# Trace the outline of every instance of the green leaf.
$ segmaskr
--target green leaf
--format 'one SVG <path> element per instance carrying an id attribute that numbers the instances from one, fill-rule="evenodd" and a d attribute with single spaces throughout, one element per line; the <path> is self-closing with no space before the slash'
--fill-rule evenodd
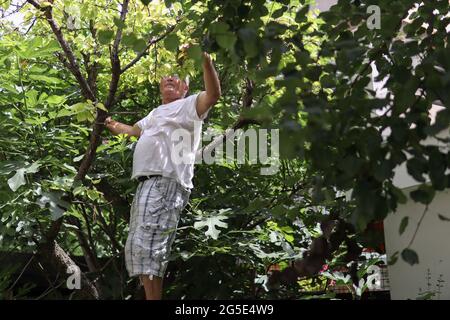
<path id="1" fill-rule="evenodd" d="M 410 107 L 416 99 L 415 93 L 416 93 L 419 84 L 419 80 L 415 77 L 409 75 L 408 81 L 402 85 L 400 90 L 395 96 L 395 109 L 398 113 L 402 113 Z"/>
<path id="2" fill-rule="evenodd" d="M 216 34 L 221 34 L 225 33 L 229 30 L 229 26 L 227 23 L 219 21 L 212 24 L 211 24 L 209 29 L 211 33 Z"/>
<path id="3" fill-rule="evenodd" d="M 15 175 L 9 179 L 8 180 L 7 182 L 12 191 L 15 192 L 18 188 L 26 183 L 25 176 L 24 178 L 25 170 L 26 169 L 22 168 L 18 170 L 17 170 Z"/>
<path id="4" fill-rule="evenodd" d="M 63 109 L 59 111 L 58 112 L 55 117 L 56 118 L 68 116 L 75 114 L 75 112 L 73 110 L 69 109 Z"/>
<path id="5" fill-rule="evenodd" d="M 190 46 L 187 50 L 188 57 L 195 61 L 196 63 L 200 63 L 202 60 L 202 51 L 200 46 L 198 45 L 192 45 L 194 46 Z"/>
<path id="6" fill-rule="evenodd" d="M 25 168 L 26 173 L 34 173 L 38 172 L 40 167 L 41 167 L 41 164 L 37 161 L 35 162 L 29 166 L 30 167 Z"/>
<path id="7" fill-rule="evenodd" d="M 442 215 L 443 214 L 438 214 L 439 219 L 443 221 L 450 221 L 450 218 L 447 217 Z"/>
<path id="8" fill-rule="evenodd" d="M 238 31 L 239 38 L 241 39 L 248 58 L 257 56 L 259 51 L 258 50 L 256 39 L 257 39 L 257 35 L 255 29 L 251 28 L 243 28 Z"/>
<path id="9" fill-rule="evenodd" d="M 389 186 L 390 190 L 397 200 L 398 203 L 403 204 L 407 202 L 407 198 L 402 191 L 402 190 L 396 187 L 392 184 Z"/>
<path id="10" fill-rule="evenodd" d="M 309 12 L 309 3 L 308 5 L 304 5 L 296 14 L 295 21 L 298 23 L 305 21 L 306 21 L 308 12 Z"/>
<path id="11" fill-rule="evenodd" d="M 78 156 L 74 158 L 73 157 L 73 162 L 77 162 L 83 159 L 84 155 L 85 154 L 82 154 Z"/>
<path id="12" fill-rule="evenodd" d="M 5 162 L 0 162 L 0 174 L 4 175 L 8 175 L 10 173 L 19 169 L 23 168 L 25 164 L 23 161 L 3 161 Z"/>
<path id="13" fill-rule="evenodd" d="M 36 103 L 37 105 L 37 100 L 38 92 L 35 90 L 31 90 L 27 92 L 26 93 L 26 98 L 27 106 L 30 107 L 35 107 Z"/>
<path id="14" fill-rule="evenodd" d="M 58 219 L 66 212 L 70 205 L 69 203 L 61 199 L 63 193 L 54 191 L 48 192 L 43 192 L 40 187 L 37 191 L 37 193 L 42 196 L 38 198 L 37 203 L 41 208 L 47 207 L 50 211 L 52 220 L 56 220 Z"/>
<path id="15" fill-rule="evenodd" d="M 152 1 L 150 0 L 141 0 L 142 4 L 146 6 Z"/>
<path id="16" fill-rule="evenodd" d="M 109 43 L 112 39 L 114 35 L 114 31 L 112 30 L 99 30 L 98 33 L 98 39 L 101 44 L 105 45 Z"/>
<path id="17" fill-rule="evenodd" d="M 87 195 L 90 200 L 94 201 L 98 199 L 99 197 L 98 192 L 94 191 L 96 190 L 88 189 L 87 191 Z"/>
<path id="18" fill-rule="evenodd" d="M 65 102 L 66 98 L 64 96 L 52 95 L 48 97 L 46 101 L 47 101 L 48 104 L 53 105 L 59 105 Z"/>
<path id="19" fill-rule="evenodd" d="M 411 192 L 410 193 L 411 198 L 415 201 L 418 202 L 425 204 L 430 204 L 433 199 L 435 195 L 435 190 L 427 185 L 423 185 L 418 188 L 418 189 Z"/>
<path id="20" fill-rule="evenodd" d="M 285 6 L 284 8 L 283 6 L 282 8 L 275 10 L 272 14 L 271 18 L 275 19 L 279 18 L 283 15 L 286 10 Z"/>
<path id="21" fill-rule="evenodd" d="M 411 266 L 419 263 L 419 258 L 417 254 L 414 250 L 407 248 L 403 250 L 401 254 L 403 260 L 411 265 Z"/>
<path id="22" fill-rule="evenodd" d="M 124 35 L 123 34 L 122 40 L 122 44 L 125 46 L 133 48 L 134 44 L 138 39 L 134 33 L 128 33 Z"/>
<path id="23" fill-rule="evenodd" d="M 398 260 L 398 256 L 399 252 L 397 251 L 389 258 L 388 265 L 390 266 L 395 264 Z"/>
<path id="24" fill-rule="evenodd" d="M 60 51 L 61 49 L 59 42 L 56 40 L 52 40 L 48 42 L 44 47 L 40 48 L 39 52 L 42 54 L 42 53 L 46 53 L 47 54 L 52 53 L 56 51 Z"/>
<path id="25" fill-rule="evenodd" d="M 427 170 L 427 164 L 426 160 L 422 157 L 416 157 L 408 159 L 406 164 L 408 173 L 416 180 L 420 182 L 425 182 L 425 177 L 424 179 L 423 175 Z"/>
<path id="26" fill-rule="evenodd" d="M 84 191 L 85 193 L 86 187 L 84 186 L 77 186 L 77 187 L 73 189 L 73 193 L 75 196 L 83 193 Z"/>
<path id="27" fill-rule="evenodd" d="M 409 217 L 405 216 L 401 221 L 399 229 L 399 233 L 401 236 L 404 232 L 407 226 L 409 221 Z"/>
<path id="28" fill-rule="evenodd" d="M 146 49 L 147 45 L 146 41 L 142 39 L 136 39 L 136 40 L 133 44 L 133 50 L 137 53 L 144 51 Z"/>
<path id="29" fill-rule="evenodd" d="M 53 84 L 57 84 L 62 83 L 62 79 L 61 81 L 59 78 L 42 75 L 32 74 L 30 74 L 29 77 L 32 80 L 41 81 L 47 83 Z"/>
<path id="30" fill-rule="evenodd" d="M 81 112 L 86 110 L 88 105 L 88 104 L 84 102 L 80 102 L 78 103 L 77 103 L 71 106 L 70 109 L 71 110 L 75 112 Z"/>
<path id="31" fill-rule="evenodd" d="M 3 61 L 3 62 L 7 70 L 9 70 L 11 67 L 11 60 L 7 58 Z"/>
<path id="32" fill-rule="evenodd" d="M 175 34 L 169 34 L 164 40 L 164 45 L 167 50 L 174 52 L 178 49 L 179 43 L 179 39 L 177 35 Z"/>
<path id="33" fill-rule="evenodd" d="M 124 20 L 123 22 L 120 18 L 116 17 L 114 17 L 113 20 L 114 24 L 119 28 L 124 28 L 125 26 Z"/>
<path id="34" fill-rule="evenodd" d="M 96 107 L 102 110 L 107 112 L 108 111 L 104 105 L 104 104 L 100 102 L 96 104 Z"/>
<path id="35" fill-rule="evenodd" d="M 221 231 L 217 229 L 216 228 L 216 227 L 227 228 L 228 224 L 222 221 L 228 219 L 228 217 L 223 215 L 218 215 L 216 216 L 212 216 L 205 219 L 200 218 L 201 221 L 198 221 L 194 223 L 194 228 L 196 229 L 200 229 L 206 226 L 207 228 L 207 232 L 206 230 L 205 235 L 212 238 L 213 239 L 217 240 L 218 236 Z"/>
<path id="36" fill-rule="evenodd" d="M 76 114 L 76 118 L 77 122 L 82 122 L 87 120 L 87 116 L 85 112 L 81 112 Z"/>
<path id="37" fill-rule="evenodd" d="M 447 178 L 445 174 L 446 170 L 446 156 L 437 149 L 432 149 L 429 153 L 429 175 L 433 186 L 435 190 L 444 190 L 447 184 Z"/>
<path id="38" fill-rule="evenodd" d="M 122 36 L 121 42 L 124 46 L 131 47 L 135 40 L 136 40 L 136 36 L 132 33 L 127 33 Z"/>
<path id="39" fill-rule="evenodd" d="M 0 5 L 1 8 L 6 12 L 8 9 L 11 3 L 11 0 L 4 0 L 6 1 L 2 1 Z"/>
<path id="40" fill-rule="evenodd" d="M 21 186 L 25 184 L 26 184 L 25 174 L 28 173 L 37 173 L 41 165 L 38 161 L 34 162 L 34 163 L 27 167 L 21 168 L 16 170 L 16 174 L 7 181 L 8 184 L 11 190 L 14 192 Z"/>
<path id="41" fill-rule="evenodd" d="M 230 50 L 234 48 L 234 45 L 236 41 L 236 37 L 233 33 L 229 32 L 228 33 L 222 34 L 217 36 L 216 38 L 217 42 L 222 48 Z"/>
<path id="42" fill-rule="evenodd" d="M 160 23 L 156 22 L 152 27 L 152 35 L 157 35 L 161 33 L 165 30 L 166 30 L 166 26 Z"/>

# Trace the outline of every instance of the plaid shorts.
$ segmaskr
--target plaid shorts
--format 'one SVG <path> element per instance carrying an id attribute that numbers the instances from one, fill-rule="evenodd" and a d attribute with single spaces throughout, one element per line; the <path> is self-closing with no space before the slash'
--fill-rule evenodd
<path id="1" fill-rule="evenodd" d="M 163 277 L 168 263 L 171 247 L 175 237 L 180 215 L 189 200 L 190 190 L 185 188 L 173 179 L 160 176 L 153 176 L 146 180 L 139 183 L 133 201 L 131 208 L 129 233 L 125 247 L 125 257 L 127 270 L 130 276 L 145 275 Z"/>

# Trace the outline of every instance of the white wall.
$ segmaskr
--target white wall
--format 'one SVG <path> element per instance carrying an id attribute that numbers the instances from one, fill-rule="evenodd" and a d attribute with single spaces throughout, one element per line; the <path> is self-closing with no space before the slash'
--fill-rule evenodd
<path id="1" fill-rule="evenodd" d="M 317 9 L 321 11 L 325 11 L 330 10 L 328 9 L 339 1 L 337 0 L 316 0 L 316 3 L 313 5 L 311 5 L 311 9 L 313 10 Z"/>
<path id="2" fill-rule="evenodd" d="M 400 252 L 407 247 L 413 235 L 419 220 L 423 213 L 425 206 L 409 201 L 405 204 L 400 206 L 395 214 L 390 214 L 384 221 L 386 248 L 388 259 L 397 251 L 399 252 L 397 263 L 388 267 L 391 292 L 391 299 L 415 299 L 419 296 L 420 288 L 424 291 L 428 290 L 427 281 L 427 270 L 429 269 L 431 276 L 431 290 L 437 290 L 437 280 L 442 274 L 443 286 L 440 296 L 436 295 L 433 299 L 450 299 L 450 222 L 439 220 L 438 213 L 450 218 L 450 191 L 445 191 L 437 194 L 422 222 L 411 248 L 416 251 L 419 257 L 419 263 L 412 266 L 401 259 Z M 401 220 L 404 216 L 409 216 L 409 223 L 403 235 L 399 236 L 399 228 Z M 404 191 L 408 192 L 415 188 L 409 188 Z"/>

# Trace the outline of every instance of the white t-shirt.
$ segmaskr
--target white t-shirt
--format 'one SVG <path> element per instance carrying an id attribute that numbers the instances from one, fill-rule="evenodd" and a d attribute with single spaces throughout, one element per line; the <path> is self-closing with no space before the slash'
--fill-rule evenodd
<path id="1" fill-rule="evenodd" d="M 195 154 L 199 147 L 201 138 L 202 124 L 210 109 L 199 117 L 196 110 L 196 103 L 199 92 L 186 98 L 180 99 L 167 104 L 161 105 L 152 111 L 144 118 L 137 122 L 141 130 L 141 135 L 134 150 L 133 161 L 132 179 L 142 176 L 158 174 L 167 177 L 173 178 L 186 188 L 193 188 L 192 180 L 194 170 Z"/>

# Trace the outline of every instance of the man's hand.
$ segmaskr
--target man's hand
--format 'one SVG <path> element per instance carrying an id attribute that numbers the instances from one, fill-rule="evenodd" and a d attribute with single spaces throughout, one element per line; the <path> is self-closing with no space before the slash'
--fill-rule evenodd
<path id="1" fill-rule="evenodd" d="M 203 53 L 203 65 L 205 68 L 205 65 L 212 65 L 212 61 L 211 57 L 208 53 L 204 52 Z"/>
<path id="2" fill-rule="evenodd" d="M 213 106 L 217 102 L 221 95 L 221 91 L 220 82 L 217 73 L 215 69 L 211 58 L 209 54 L 203 51 L 203 75 L 204 79 L 205 91 L 201 92 L 199 95 L 196 107 L 197 113 L 200 118 L 211 106 Z"/>
<path id="3" fill-rule="evenodd" d="M 113 127 L 114 127 L 114 125 L 116 121 L 111 118 L 112 117 L 107 117 L 105 120 L 104 125 L 109 129 Z"/>

